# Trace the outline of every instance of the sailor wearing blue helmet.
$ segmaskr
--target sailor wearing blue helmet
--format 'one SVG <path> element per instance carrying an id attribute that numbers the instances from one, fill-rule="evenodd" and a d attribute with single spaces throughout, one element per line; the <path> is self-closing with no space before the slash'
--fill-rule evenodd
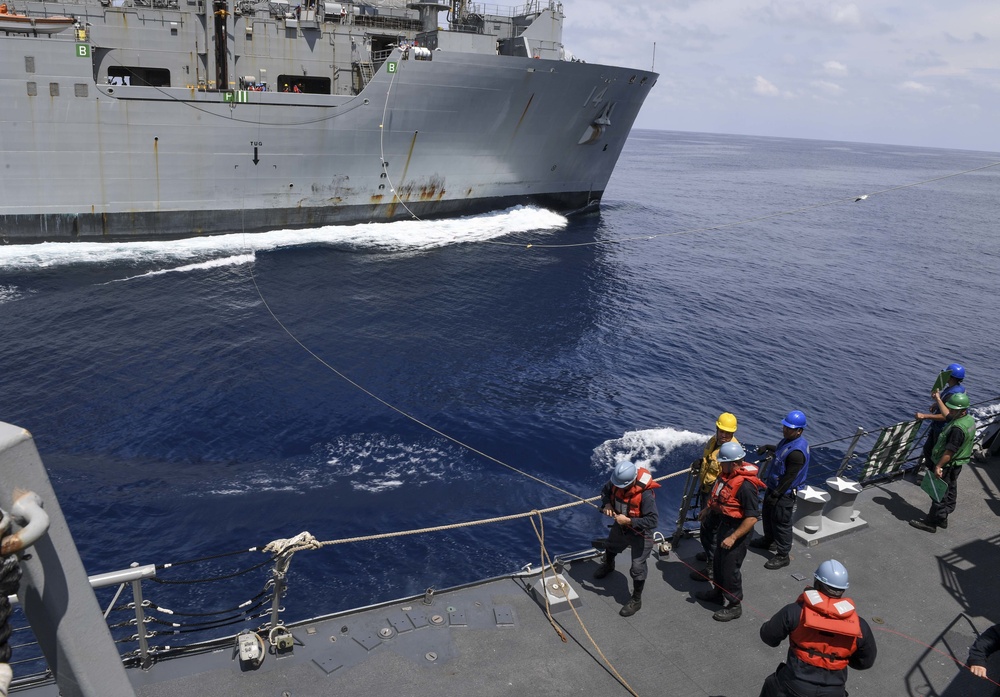
<path id="1" fill-rule="evenodd" d="M 771 570 L 789 566 L 792 540 L 792 518 L 798 489 L 804 485 L 808 474 L 808 466 L 810 457 L 808 444 L 803 435 L 807 422 L 805 414 L 797 409 L 789 412 L 781 422 L 783 429 L 783 439 L 776 445 L 763 445 L 758 448 L 757 453 L 772 452 L 774 458 L 765 480 L 767 488 L 762 507 L 763 535 L 755 537 L 749 544 L 753 548 L 769 549 L 774 545 L 775 555 L 766 562 L 764 567 Z"/>

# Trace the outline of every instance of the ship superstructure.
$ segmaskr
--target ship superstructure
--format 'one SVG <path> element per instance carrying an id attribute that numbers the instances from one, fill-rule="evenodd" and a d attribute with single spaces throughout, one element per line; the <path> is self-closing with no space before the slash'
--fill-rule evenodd
<path id="1" fill-rule="evenodd" d="M 657 77 L 653 72 L 585 63 L 570 55 L 562 44 L 563 5 L 548 0 L 509 10 L 472 4 L 465 0 L 361 3 L 228 0 L 69 0 L 8 4 L 11 15 L 35 19 L 0 22 L 0 156 L 5 194 L 0 205 L 0 239 L 7 242 L 84 239 L 136 239 L 469 214 L 528 202 L 570 212 L 599 202 L 639 109 Z"/>

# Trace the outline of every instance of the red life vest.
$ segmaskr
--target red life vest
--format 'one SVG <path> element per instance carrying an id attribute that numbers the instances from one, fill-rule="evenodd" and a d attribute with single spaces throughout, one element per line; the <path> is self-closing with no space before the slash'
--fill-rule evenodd
<path id="1" fill-rule="evenodd" d="M 636 480 L 627 488 L 612 487 L 612 505 L 615 512 L 633 518 L 640 517 L 640 512 L 642 494 L 645 490 L 650 489 L 660 488 L 660 484 L 653 480 L 651 473 L 647 469 L 639 467 L 637 472 Z"/>
<path id="2" fill-rule="evenodd" d="M 797 601 L 803 606 L 799 623 L 789 636 L 791 649 L 797 658 L 810 665 L 830 670 L 842 670 L 848 666 L 848 659 L 856 652 L 858 638 L 862 636 L 860 621 L 856 613 L 853 601 L 848 598 L 831 598 L 814 589 L 807 588 Z"/>
<path id="3" fill-rule="evenodd" d="M 744 513 L 737 497 L 737 493 L 745 481 L 750 481 L 760 492 L 767 486 L 757 477 L 758 469 L 756 465 L 744 461 L 727 476 L 721 472 L 713 487 L 709 503 L 710 508 L 728 517 L 740 519 L 744 518 Z"/>

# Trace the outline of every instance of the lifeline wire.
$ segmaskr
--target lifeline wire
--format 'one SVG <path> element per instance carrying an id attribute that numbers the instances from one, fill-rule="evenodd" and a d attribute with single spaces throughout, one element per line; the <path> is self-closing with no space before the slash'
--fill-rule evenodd
<path id="1" fill-rule="evenodd" d="M 673 232 L 567 244 L 540 244 L 532 243 L 526 244 L 485 239 L 484 243 L 504 246 L 532 248 L 556 249 L 604 245 L 619 244 L 635 241 L 647 241 L 663 237 L 673 237 L 693 233 L 715 231 L 770 219 L 849 202 L 860 202 L 874 196 L 917 186 L 999 166 L 1000 162 L 994 162 L 986 165 L 917 182 L 892 187 L 864 194 L 824 202 L 713 226 L 687 229 Z"/>

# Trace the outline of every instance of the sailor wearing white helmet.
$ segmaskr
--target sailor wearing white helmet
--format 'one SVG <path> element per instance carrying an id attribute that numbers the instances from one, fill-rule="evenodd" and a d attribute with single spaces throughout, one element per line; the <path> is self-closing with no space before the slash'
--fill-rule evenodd
<path id="1" fill-rule="evenodd" d="M 753 528 L 759 517 L 759 493 L 766 487 L 759 478 L 756 465 L 745 462 L 746 452 L 738 442 L 731 441 L 722 445 L 718 454 L 721 471 L 713 486 L 707 505 L 700 516 L 703 526 L 703 533 L 707 530 L 715 546 L 713 557 L 713 577 L 715 584 L 712 588 L 695 594 L 698 599 L 711 603 L 726 605 L 714 613 L 713 619 L 724 622 L 739 618 L 742 613 L 743 590 L 741 569 Z"/>
<path id="2" fill-rule="evenodd" d="M 600 545 L 606 549 L 605 561 L 594 573 L 594 578 L 601 579 L 612 573 L 615 567 L 615 557 L 627 548 L 631 549 L 632 562 L 630 572 L 633 582 L 633 592 L 629 600 L 620 611 L 620 616 L 627 617 L 637 613 L 641 607 L 641 597 L 648 571 L 647 560 L 653 546 L 653 534 L 658 524 L 658 514 L 656 506 L 654 489 L 659 487 L 648 470 L 638 467 L 628 459 L 619 459 L 609 480 L 602 489 L 601 511 L 614 519 L 608 538 Z"/>
<path id="3" fill-rule="evenodd" d="M 815 573 L 814 587 L 807 587 L 795 602 L 787 605 L 761 626 L 760 637 L 768 646 L 777 647 L 786 638 L 790 639 L 786 662 L 779 665 L 776 671 L 765 680 L 759 697 L 790 697 L 796 695 L 809 695 L 813 697 L 847 697 L 846 684 L 848 667 L 860 670 L 868 669 L 874 664 L 877 652 L 874 636 L 867 622 L 857 614 L 853 600 L 843 596 L 849 584 L 847 569 L 839 561 L 830 559 L 820 564 Z"/>

